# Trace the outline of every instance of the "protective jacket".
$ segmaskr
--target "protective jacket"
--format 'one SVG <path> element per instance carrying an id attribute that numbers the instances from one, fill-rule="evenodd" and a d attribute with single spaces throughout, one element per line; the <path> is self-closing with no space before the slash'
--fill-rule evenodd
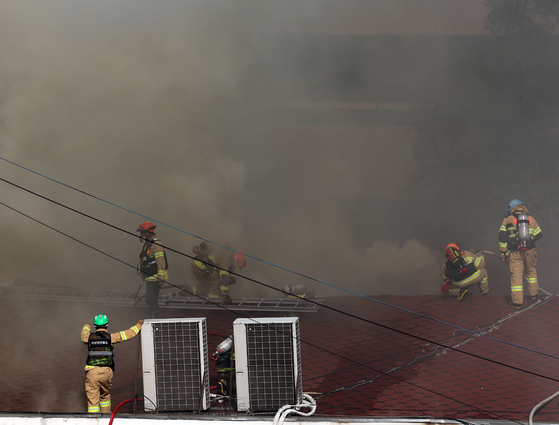
<path id="1" fill-rule="evenodd" d="M 151 240 L 146 240 L 142 250 L 139 256 L 140 258 L 139 270 L 144 278 L 149 281 L 168 281 L 168 274 L 166 270 L 168 269 L 168 263 L 162 242 L 156 237 Z"/>
<path id="2" fill-rule="evenodd" d="M 200 252 L 191 263 L 191 269 L 201 286 L 197 292 L 202 296 L 207 296 L 210 298 L 218 298 L 222 296 L 228 295 L 230 282 L 231 282 L 230 271 L 233 271 L 234 265 L 227 253 L 215 252 Z"/>
<path id="3" fill-rule="evenodd" d="M 517 251 L 522 249 L 517 230 L 518 214 L 523 213 L 529 214 L 528 210 L 524 205 L 520 204 L 512 209 L 511 214 L 504 219 L 499 232 L 499 246 L 501 253 L 506 253 L 509 251 Z M 527 249 L 530 250 L 535 248 L 535 241 L 539 240 L 542 236 L 542 232 L 537 222 L 533 217 L 529 215 L 529 230 L 530 238 L 527 243 Z"/>
<path id="4" fill-rule="evenodd" d="M 88 354 L 86 362 L 86 366 L 106 366 L 111 367 L 114 371 L 113 350 L 114 346 L 112 345 L 110 334 L 109 335 L 105 329 L 101 329 L 93 333 L 90 333 L 88 341 Z"/>
<path id="5" fill-rule="evenodd" d="M 467 286 L 480 278 L 481 269 L 485 268 L 485 261 L 484 257 L 480 256 L 479 257 L 468 251 L 462 251 L 465 253 L 461 257 L 463 261 L 462 261 L 457 264 L 453 264 L 449 261 L 445 262 L 442 267 L 443 280 L 450 280 L 454 283 L 460 286 Z"/>
<path id="6" fill-rule="evenodd" d="M 136 336 L 141 330 L 142 325 L 139 321 L 136 325 L 124 331 L 109 334 L 106 329 L 101 328 L 91 334 L 91 329 L 89 324 L 84 325 L 81 332 L 81 340 L 84 344 L 88 344 L 88 356 L 86 362 L 85 370 L 87 371 L 95 367 L 104 367 L 102 366 L 114 367 L 114 344 L 126 341 Z M 102 357 L 92 353 L 103 353 Z"/>

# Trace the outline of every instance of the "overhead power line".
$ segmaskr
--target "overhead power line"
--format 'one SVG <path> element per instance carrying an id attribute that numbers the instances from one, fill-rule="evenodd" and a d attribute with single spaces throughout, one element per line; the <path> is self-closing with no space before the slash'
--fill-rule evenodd
<path id="1" fill-rule="evenodd" d="M 321 280 L 250 255 L 246 253 L 242 253 L 246 256 L 255 260 L 283 270 L 299 276 L 331 287 L 342 291 L 401 311 L 441 324 L 448 326 L 505 344 L 511 346 L 536 353 L 559 360 L 559 357 L 553 355 L 489 336 L 454 324 L 385 302 L 326 282 Z M 23 166 L 0 156 L 0 160 L 4 161 L 18 167 L 73 190 L 118 208 L 129 212 L 167 227 L 200 239 L 231 251 L 238 252 L 228 247 L 204 238 L 131 210 L 72 186 Z M 55 204 L 91 219 L 123 232 L 137 237 L 137 235 L 103 221 L 31 191 L 7 180 L 0 178 L 4 182 Z M 272 286 L 260 282 L 254 281 L 254 282 L 285 294 L 286 292 Z M 193 257 L 176 250 L 166 247 L 168 250 L 190 258 L 194 258 Z M 234 273 L 231 274 L 252 280 L 244 276 Z"/>
<path id="2" fill-rule="evenodd" d="M 433 344 L 441 345 L 438 343 L 429 339 L 408 333 L 377 322 L 372 321 L 356 315 L 326 305 L 320 304 L 321 307 L 328 309 L 347 316 L 403 335 L 414 338 Z M 55 204 L 96 221 L 104 224 L 122 232 L 136 236 L 130 232 L 101 220 L 58 202 L 8 181 L 0 177 L 0 180 Z M 467 355 L 473 357 L 529 374 L 554 381 L 559 383 L 558 379 L 553 378 L 500 362 L 446 345 L 442 345 L 443 346 L 448 349 L 462 353 Z M 264 283 L 237 273 L 231 272 L 233 274 L 252 282 L 289 295 L 289 293 Z M 518 346 L 516 347 L 557 359 L 559 358 L 550 354 L 541 352 L 527 348 Z M 194 257 L 177 250 L 166 248 L 171 251 L 187 257 L 193 259 Z M 466 331 L 479 335 L 484 335 L 468 330 Z M 504 341 L 500 341 L 509 345 L 516 345 Z M 319 304 L 309 299 L 307 299 L 308 302 Z"/>

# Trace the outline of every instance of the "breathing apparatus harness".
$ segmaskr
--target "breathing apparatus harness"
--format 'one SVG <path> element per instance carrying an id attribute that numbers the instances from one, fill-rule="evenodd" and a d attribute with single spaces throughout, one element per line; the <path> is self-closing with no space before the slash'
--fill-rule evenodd
<path id="1" fill-rule="evenodd" d="M 111 337 L 104 327 L 89 335 L 88 346 L 88 356 L 86 361 L 86 365 L 91 366 L 103 366 L 110 367 L 114 370 L 114 362 L 113 358 L 114 354 L 113 351 L 114 347 L 111 341 Z"/>
<path id="2" fill-rule="evenodd" d="M 196 261 L 203 263 L 205 270 L 204 279 L 208 278 L 210 274 L 212 274 L 217 265 L 215 261 L 212 257 L 214 257 L 208 251 L 208 247 L 206 243 L 202 242 L 201 244 L 193 247 L 193 251 L 196 255 L 194 259 Z"/>
<path id="3" fill-rule="evenodd" d="M 156 262 L 155 257 L 150 255 L 151 248 L 154 242 L 159 241 L 158 237 L 154 237 L 151 241 L 146 239 L 146 243 L 143 248 L 139 256 L 140 257 L 140 261 L 138 265 L 138 274 L 142 273 L 151 276 L 157 274 L 158 270 Z M 168 263 L 167 259 L 166 252 L 164 252 L 165 264 L 165 269 L 168 269 Z"/>
<path id="4" fill-rule="evenodd" d="M 518 213 L 513 213 L 514 221 L 511 223 L 506 224 L 508 239 L 507 247 L 509 251 L 516 250 L 524 251 L 535 248 L 535 242 L 530 236 L 529 227 L 532 222 L 527 213 L 523 212 Z"/>

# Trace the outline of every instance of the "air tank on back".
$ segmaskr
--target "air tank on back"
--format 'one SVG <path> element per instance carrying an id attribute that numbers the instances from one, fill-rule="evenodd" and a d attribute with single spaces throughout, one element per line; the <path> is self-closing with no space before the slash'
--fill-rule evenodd
<path id="1" fill-rule="evenodd" d="M 524 243 L 524 244 L 530 239 L 529 226 L 529 218 L 527 213 L 519 213 L 517 219 L 517 223 L 518 235 L 520 242 Z"/>

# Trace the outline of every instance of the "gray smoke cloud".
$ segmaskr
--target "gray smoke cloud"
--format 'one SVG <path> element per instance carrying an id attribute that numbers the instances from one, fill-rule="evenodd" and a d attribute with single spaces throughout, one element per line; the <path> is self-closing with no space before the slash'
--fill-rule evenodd
<path id="1" fill-rule="evenodd" d="M 362 294 L 438 292 L 440 253 L 434 254 L 423 242 L 400 235 L 396 225 L 393 238 L 368 238 L 371 228 L 385 226 L 382 222 L 348 216 L 347 206 L 362 199 L 397 200 L 414 174 L 411 137 L 405 128 L 382 126 L 273 124 L 262 118 L 269 100 L 250 85 L 253 70 L 270 69 L 288 84 L 297 78 L 288 65 L 277 62 L 273 51 L 267 51 L 263 36 L 289 29 L 289 23 L 316 27 L 329 9 L 317 2 L 233 2 L 211 1 L 159 2 L 130 1 L 82 3 L 59 1 L 0 1 L 0 155 L 45 175 L 156 220 L 265 260 L 261 263 L 251 259 L 242 273 L 276 287 L 307 281 L 268 264 L 272 263 Z M 1 226 L 8 248 L 0 259 L 5 281 L 20 278 L 54 284 L 135 290 L 139 282 L 134 270 L 5 208 Z M 4 183 L 4 203 L 135 267 L 141 245 L 131 236 Z M 0 177 L 96 218 L 131 232 L 145 219 L 49 181 L 3 161 L 0 165 Z M 189 253 L 199 239 L 158 224 L 157 233 L 166 246 Z M 171 282 L 179 284 L 193 283 L 188 259 L 169 251 Z M 231 292 L 240 297 L 272 295 L 270 291 L 242 280 Z M 341 293 L 315 283 L 321 295 Z"/>

